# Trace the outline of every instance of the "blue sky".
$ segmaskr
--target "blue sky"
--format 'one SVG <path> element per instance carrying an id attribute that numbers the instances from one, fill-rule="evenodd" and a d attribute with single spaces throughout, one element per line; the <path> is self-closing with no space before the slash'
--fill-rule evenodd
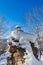
<path id="1" fill-rule="evenodd" d="M 10 24 L 20 25 L 25 31 L 26 29 L 26 32 L 28 32 L 28 28 L 24 20 L 23 19 L 24 14 L 29 11 L 30 12 L 32 12 L 32 9 L 35 7 L 39 7 L 43 5 L 43 0 L 0 0 L 0 14 L 1 14 L 6 17 L 10 20 Z"/>

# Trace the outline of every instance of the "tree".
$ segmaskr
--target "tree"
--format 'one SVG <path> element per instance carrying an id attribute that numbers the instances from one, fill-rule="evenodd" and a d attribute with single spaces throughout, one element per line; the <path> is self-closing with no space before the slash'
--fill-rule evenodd
<path id="1" fill-rule="evenodd" d="M 30 33 L 38 33 L 40 31 L 38 31 L 40 27 L 43 23 L 43 6 L 39 7 L 38 8 L 36 7 L 32 9 L 32 12 L 27 12 L 25 16 L 25 21 L 28 27 Z"/>
<path id="2" fill-rule="evenodd" d="M 6 34 L 8 30 L 8 23 L 7 25 L 8 22 L 6 18 L 2 16 L 0 16 L 0 39 L 4 37 Z"/>

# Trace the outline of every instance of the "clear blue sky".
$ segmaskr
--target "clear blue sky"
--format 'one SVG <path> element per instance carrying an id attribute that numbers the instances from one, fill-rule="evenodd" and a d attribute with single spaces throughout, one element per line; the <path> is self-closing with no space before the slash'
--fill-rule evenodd
<path id="1" fill-rule="evenodd" d="M 28 11 L 33 11 L 31 10 L 35 7 L 41 7 L 39 6 L 43 5 L 43 0 L 0 0 L 0 14 L 4 15 L 5 16 L 10 20 L 13 21 L 9 23 L 13 23 L 13 24 L 22 26 L 24 30 L 27 29 L 27 31 L 28 31 L 26 23 L 23 21 L 23 15 Z"/>

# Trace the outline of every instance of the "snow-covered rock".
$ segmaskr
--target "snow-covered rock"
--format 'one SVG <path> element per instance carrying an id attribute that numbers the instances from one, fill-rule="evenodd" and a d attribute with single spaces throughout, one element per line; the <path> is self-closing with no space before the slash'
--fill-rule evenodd
<path id="1" fill-rule="evenodd" d="M 29 34 L 22 31 L 16 30 L 11 32 L 12 32 L 9 38 L 8 39 L 7 42 L 9 43 L 9 42 L 12 42 L 13 45 L 17 45 L 18 47 L 21 47 L 26 49 L 27 56 L 25 53 L 24 58 L 25 58 L 25 63 L 23 65 L 43 65 L 43 63 L 41 61 L 38 61 L 33 54 L 32 49 L 30 44 L 30 41 L 33 42 L 35 46 L 36 46 L 37 48 L 39 47 L 36 39 L 37 39 L 37 36 L 31 34 Z M 6 55 L 8 56 L 10 56 L 10 53 L 8 53 L 9 52 L 9 48 L 8 48 L 5 56 L 6 57 Z M 2 65 L 3 64 L 2 61 L 0 61 L 0 65 Z M 15 40 L 20 40 L 15 42 Z M 6 62 L 5 65 L 6 65 Z M 9 47 L 9 46 L 8 47 Z M 3 60 L 4 61 L 4 60 Z M 2 64 L 1 63 L 2 63 Z"/>
<path id="2" fill-rule="evenodd" d="M 36 47 L 39 48 L 39 46 L 36 39 L 37 39 L 37 36 L 30 34 L 26 33 L 22 31 L 15 30 L 14 32 L 13 30 L 8 40 L 8 42 L 12 42 L 13 45 L 17 45 L 18 46 L 26 49 L 27 55 L 24 55 L 25 61 L 24 65 L 43 65 L 43 63 L 42 62 L 37 60 L 33 54 L 31 46 L 29 42 L 29 41 L 33 42 Z M 15 40 L 19 40 L 19 42 L 15 42 Z"/>

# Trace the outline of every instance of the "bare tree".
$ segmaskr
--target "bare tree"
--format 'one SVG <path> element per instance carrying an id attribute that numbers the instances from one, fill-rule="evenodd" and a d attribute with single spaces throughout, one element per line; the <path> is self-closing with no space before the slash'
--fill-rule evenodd
<path id="1" fill-rule="evenodd" d="M 4 18 L 6 17 L 0 16 L 0 39 L 3 38 L 3 35 L 4 37 L 8 30 L 8 26 L 7 28 L 8 24 L 7 25 L 8 22 L 6 18 Z"/>
<path id="2" fill-rule="evenodd" d="M 8 19 L 6 19 L 8 18 L 1 15 L 0 16 L 0 39 L 2 39 L 4 37 L 8 36 L 12 30 L 14 30 L 15 25 L 13 25 L 15 24 L 10 22 L 13 22 Z"/>
<path id="3" fill-rule="evenodd" d="M 25 17 L 25 21 L 28 27 L 30 33 L 38 33 L 39 26 L 40 27 L 43 23 L 43 6 L 39 7 L 38 8 L 36 7 L 32 9 L 32 12 L 30 12 L 26 13 Z"/>

